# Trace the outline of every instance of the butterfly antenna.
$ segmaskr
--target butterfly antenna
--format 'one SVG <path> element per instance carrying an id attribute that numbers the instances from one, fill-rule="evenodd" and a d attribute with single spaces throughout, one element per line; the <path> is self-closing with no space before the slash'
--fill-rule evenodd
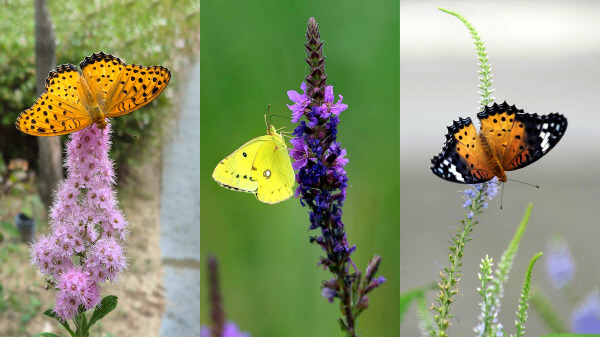
<path id="1" fill-rule="evenodd" d="M 125 131 L 123 131 L 124 133 L 130 136 L 136 140 L 139 140 L 139 136 L 135 135 Z"/>
<path id="2" fill-rule="evenodd" d="M 269 126 L 271 122 L 270 109 L 270 104 L 268 104 L 268 108 L 267 113 L 265 116 L 265 124 L 267 129 L 267 133 L 269 133 L 270 129 Z M 267 116 L 269 120 L 267 124 Z"/>
<path id="3" fill-rule="evenodd" d="M 540 188 L 540 186 L 524 182 L 510 179 L 506 179 L 513 182 L 521 183 L 529 186 L 530 186 L 538 188 Z"/>
<path id="4" fill-rule="evenodd" d="M 501 196 L 501 201 L 500 208 L 502 211 L 503 198 L 504 186 L 504 182 L 502 183 Z"/>

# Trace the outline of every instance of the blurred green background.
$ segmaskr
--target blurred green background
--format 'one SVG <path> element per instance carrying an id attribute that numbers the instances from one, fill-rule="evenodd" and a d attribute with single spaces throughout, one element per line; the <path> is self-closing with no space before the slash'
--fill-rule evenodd
<path id="1" fill-rule="evenodd" d="M 340 314 L 338 301 L 332 304 L 320 295 L 322 281 L 331 278 L 330 273 L 316 267 L 323 250 L 309 242 L 309 235 L 317 235 L 317 231 L 309 232 L 308 208 L 302 208 L 297 198 L 274 205 L 261 204 L 253 195 L 226 190 L 213 181 L 211 174 L 217 163 L 251 138 L 265 134 L 264 115 L 271 103 L 271 114 L 289 117 L 287 90 L 299 90 L 307 70 L 304 47 L 308 17 L 316 17 L 323 41 L 329 85 L 333 85 L 336 97 L 341 94 L 349 108 L 341 114 L 338 139 L 347 150 L 350 162 L 346 165 L 349 181 L 343 219 L 347 229 L 349 243 L 358 245 L 352 261 L 363 271 L 374 253 L 383 256 L 380 272 L 388 281 L 370 295 L 370 307 L 359 317 L 359 331 L 365 336 L 398 336 L 399 329 L 399 3 L 395 1 L 364 2 L 284 1 L 227 1 L 203 0 L 201 14 L 201 291 L 201 322 L 205 325 L 210 322 L 206 262 L 208 254 L 216 254 L 220 264 L 220 279 L 226 317 L 254 336 L 342 336 L 337 320 Z M 272 121 L 276 127 L 291 131 L 295 127 L 288 119 L 275 117 Z"/>

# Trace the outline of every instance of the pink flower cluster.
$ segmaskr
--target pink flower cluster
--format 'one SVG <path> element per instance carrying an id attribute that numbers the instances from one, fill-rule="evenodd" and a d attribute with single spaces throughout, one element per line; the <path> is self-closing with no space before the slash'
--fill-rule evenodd
<path id="1" fill-rule="evenodd" d="M 36 265 L 44 275 L 49 276 L 49 282 L 57 289 L 55 311 L 64 320 L 72 319 L 79 312 L 93 308 L 100 302 L 100 284 L 106 281 L 117 282 L 119 274 L 127 265 L 121 242 L 127 238 L 127 222 L 117 204 L 116 194 L 113 188 L 115 182 L 113 164 L 108 155 L 110 144 L 110 124 L 102 131 L 95 124 L 90 127 L 71 134 L 67 147 L 67 178 L 59 184 L 50 213 L 51 230 L 49 234 L 38 237 L 31 250 L 31 263 Z"/>

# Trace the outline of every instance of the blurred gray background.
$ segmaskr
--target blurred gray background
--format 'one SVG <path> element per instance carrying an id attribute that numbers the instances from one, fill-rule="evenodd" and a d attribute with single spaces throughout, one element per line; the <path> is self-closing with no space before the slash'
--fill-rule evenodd
<path id="1" fill-rule="evenodd" d="M 499 197 L 492 201 L 474 231 L 474 239 L 467 245 L 459 294 L 455 301 L 450 336 L 472 336 L 478 313 L 477 275 L 481 258 L 488 254 L 497 262 L 513 235 L 530 201 L 535 205 L 507 285 L 500 318 L 507 332 L 514 333 L 515 313 L 528 262 L 535 253 L 545 251 L 547 241 L 555 234 L 565 235 L 577 264 L 573 294 L 580 298 L 598 285 L 600 225 L 598 221 L 600 141 L 600 109 L 597 98 L 600 92 L 600 2 L 530 1 L 401 1 L 400 5 L 401 203 L 401 292 L 439 279 L 440 265 L 446 265 L 449 240 L 462 214 L 462 197 L 456 192 L 469 186 L 447 182 L 433 175 L 428 167 L 430 159 L 439 153 L 445 140 L 446 127 L 461 116 L 476 119 L 479 96 L 476 52 L 470 35 L 461 21 L 436 9 L 442 7 L 460 13 L 475 26 L 486 46 L 492 67 L 496 102 L 507 102 L 532 113 L 560 112 L 568 118 L 568 129 L 559 144 L 543 158 L 526 168 L 508 173 L 509 178 L 539 185 L 540 189 L 512 182 L 505 184 L 503 211 L 499 207 Z M 562 317 L 569 318 L 574 299 L 554 289 L 547 279 L 543 256 L 534 269 L 532 286 L 548 295 Z M 420 336 L 413 307 L 401 326 L 401 336 Z M 537 313 L 530 309 L 527 325 L 528 336 L 546 333 Z M 428 293 L 428 303 L 433 302 L 434 293 Z"/>

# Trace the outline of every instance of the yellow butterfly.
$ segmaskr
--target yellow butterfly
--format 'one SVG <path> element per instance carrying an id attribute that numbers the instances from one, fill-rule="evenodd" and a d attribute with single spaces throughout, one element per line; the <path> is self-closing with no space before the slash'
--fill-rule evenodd
<path id="1" fill-rule="evenodd" d="M 271 125 L 268 130 L 266 135 L 252 139 L 221 161 L 214 170 L 212 176 L 221 186 L 233 190 L 253 193 L 259 201 L 270 204 L 274 204 L 285 200 L 292 196 L 295 177 L 283 135 L 277 133 L 275 128 Z"/>
<path id="2" fill-rule="evenodd" d="M 169 70 L 161 66 L 146 67 L 138 65 L 127 65 L 115 56 L 101 52 L 85 58 L 80 64 L 81 75 L 73 64 L 62 64 L 55 70 L 50 72 L 46 80 L 45 92 L 36 100 L 33 106 L 20 114 L 16 122 L 17 129 L 28 134 L 38 136 L 53 136 L 66 134 L 83 129 L 94 123 L 102 130 L 108 125 L 105 119 L 127 114 L 150 102 L 160 95 L 169 82 L 171 75 Z"/>

